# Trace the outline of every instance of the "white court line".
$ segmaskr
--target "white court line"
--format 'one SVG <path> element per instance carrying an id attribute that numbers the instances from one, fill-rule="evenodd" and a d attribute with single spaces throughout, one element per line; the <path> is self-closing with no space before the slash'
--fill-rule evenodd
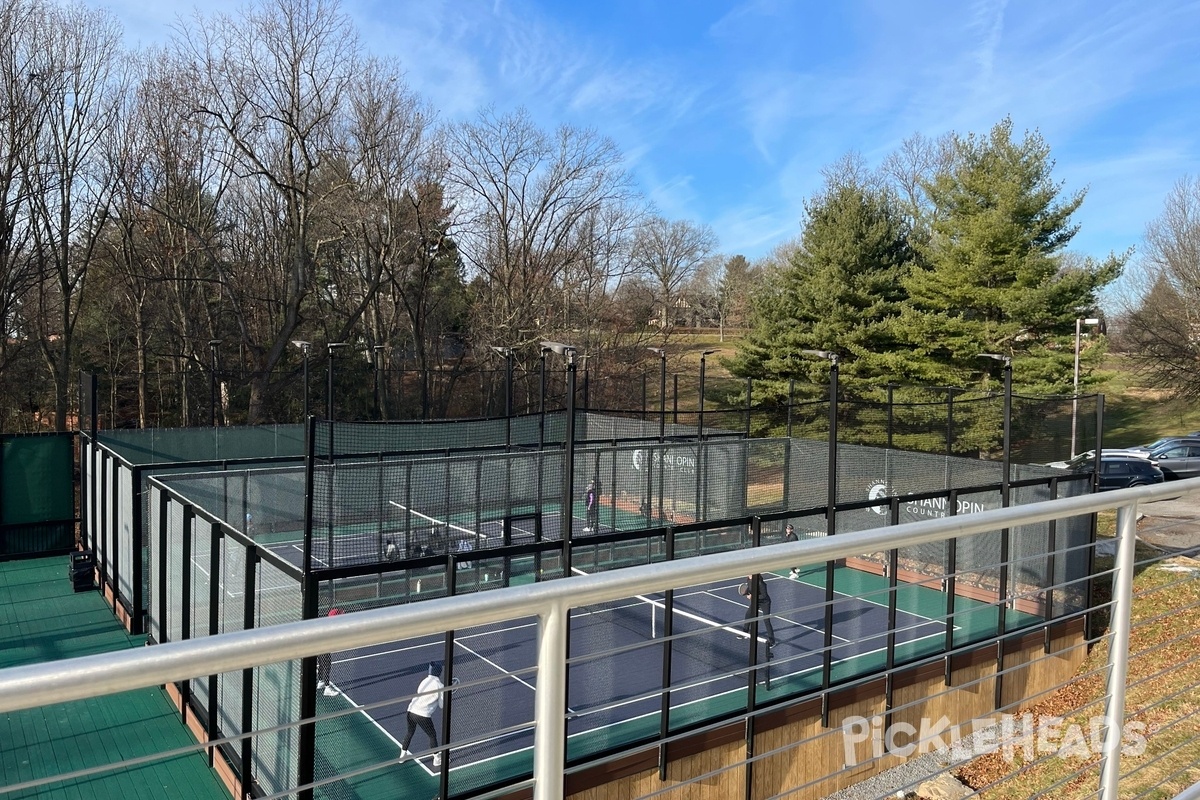
<path id="1" fill-rule="evenodd" d="M 536 694 L 536 687 L 518 676 L 514 673 L 506 669 L 474 650 L 463 645 L 456 641 L 455 644 L 461 646 L 463 650 L 471 654 L 517 682 L 522 684 L 527 687 Z M 568 706 L 567 711 L 573 713 L 572 709 Z"/>
<path id="2" fill-rule="evenodd" d="M 624 725 L 637 720 L 660 715 L 661 711 L 656 710 L 634 717 L 625 718 L 619 721 L 594 727 L 569 735 L 570 738 L 593 734 L 599 731 Z M 687 701 L 678 705 L 672 705 L 670 709 L 673 712 L 691 705 L 708 702 L 721 697 L 746 691 L 744 686 L 738 689 L 732 689 L 718 694 Z M 823 665 L 778 677 L 772 676 L 772 681 L 800 677 L 824 668 Z M 849 658 L 833 662 L 831 668 L 851 660 L 886 651 L 886 646 L 878 649 L 855 655 Z M 532 750 L 533 746 L 527 746 L 514 751 L 510 751 L 493 757 L 489 760 Z M 611 706 L 605 706 L 594 710 L 580 713 L 576 718 L 584 716 L 597 714 L 607 710 Z M 915 643 L 930 638 L 935 638 L 938 634 L 911 640 Z M 720 680 L 731 676 L 721 676 L 711 680 Z M 768 669 L 766 665 L 759 665 L 755 668 Z M 630 704 L 635 701 L 624 702 L 620 705 Z M 812 655 L 819 655 L 815 651 Z"/>
<path id="3" fill-rule="evenodd" d="M 785 617 L 781 614 L 771 614 L 772 621 L 779 620 L 793 626 L 803 628 L 810 631 L 823 633 L 823 629 L 810 626 Z M 709 590 L 701 592 L 694 592 L 684 596 L 695 594 L 708 594 L 717 599 L 734 605 L 740 608 L 746 608 L 743 604 L 736 600 L 718 595 Z M 847 638 L 838 636 L 835 633 L 832 638 L 840 639 L 844 642 L 849 642 L 853 640 Z M 817 606 L 811 606 L 808 608 L 820 608 Z"/>
<path id="4" fill-rule="evenodd" d="M 363 706 L 350 697 L 348 693 L 337 687 L 331 681 L 328 685 L 334 686 L 350 705 L 356 709 L 358 713 L 362 715 L 388 739 L 396 746 L 398 752 L 402 750 L 401 743 L 374 718 Z M 432 776 L 436 776 L 436 773 L 426 767 L 422 759 L 414 756 L 410 759 L 415 762 L 425 771 Z"/>
<path id="5" fill-rule="evenodd" d="M 660 686 L 656 691 L 636 697 L 598 707 L 594 709 L 576 713 L 570 718 L 580 719 L 610 710 L 660 697 L 663 691 Z M 687 689 L 697 688 L 721 681 L 741 676 L 734 674 L 709 677 L 702 680 L 671 687 L 670 691 L 675 692 Z M 763 664 L 758 664 L 756 668 L 763 668 Z M 745 670 L 749 672 L 750 666 L 746 665 Z M 722 696 L 718 694 L 713 697 Z"/>
<path id="6" fill-rule="evenodd" d="M 299 588 L 299 582 L 259 587 L 256 590 L 256 595 L 282 590 L 294 590 Z M 227 598 L 232 599 L 238 599 L 245 595 L 245 591 L 231 591 L 223 580 L 218 582 L 218 586 Z M 203 573 L 207 581 L 211 582 L 212 577 L 208 570 L 199 562 L 193 558 L 191 562 L 194 567 Z"/>
<path id="7" fill-rule="evenodd" d="M 506 676 L 527 687 L 536 694 L 536 687 L 472 649 L 464 645 L 456 638 L 455 643 L 467 652 L 496 669 L 502 676 Z M 339 689 L 339 691 L 356 710 L 365 717 L 391 741 L 401 750 L 401 743 L 376 720 L 363 706 L 350 697 L 348 693 Z M 336 660 L 332 664 L 339 664 L 435 646 L 438 642 L 431 642 L 386 651 Z M 525 730 L 519 730 L 492 737 L 476 740 L 466 745 L 457 745 L 458 749 L 481 746 L 515 736 L 525 734 Z M 459 769 L 509 755 L 507 751 L 498 755 L 480 759 L 473 759 L 456 767 L 452 764 L 449 770 Z M 430 776 L 438 774 L 428 768 L 420 758 L 412 757 Z M 490 631 L 485 633 L 474 634 L 463 638 L 476 638 L 498 632 Z M 452 755 L 456 746 L 448 741 L 443 743 Z M 506 628 L 505 631 L 534 626 L 531 623 L 513 628 Z M 567 712 L 574 715 L 574 710 L 568 707 Z"/>
<path id="8" fill-rule="evenodd" d="M 488 539 L 495 538 L 479 531 L 475 531 L 448 521 L 444 521 L 421 512 L 406 506 L 394 500 L 388 500 L 388 503 L 399 509 L 406 514 L 414 515 L 429 520 L 436 525 L 444 526 L 452 530 L 457 530 L 471 535 L 477 539 Z"/>
<path id="9" fill-rule="evenodd" d="M 661 694 L 661 690 L 652 694 L 607 705 L 592 710 L 577 712 L 569 708 L 570 719 L 580 719 L 602 713 L 609 710 L 649 700 Z M 571 738 L 586 735 L 659 714 L 659 711 L 651 711 L 641 715 L 594 727 L 571 734 Z M 533 750 L 531 745 L 513 750 L 507 751 L 483 758 L 475 759 L 457 766 L 450 766 L 451 770 L 500 759 L 512 755 Z M 430 647 L 429 643 L 336 660 L 334 664 L 391 655 L 409 650 Z M 733 689 L 671 706 L 672 711 L 737 693 L 746 691 L 744 687 L 737 689 Z M 474 655 L 500 672 L 536 691 L 536 687 L 521 679 L 517 675 L 487 659 L 474 650 L 463 645 L 463 650 Z M 527 733 L 523 730 L 507 732 L 498 736 L 489 737 L 475 740 L 468 746 L 479 747 Z M 673 687 L 671 691 L 679 691 L 707 685 L 734 677 L 729 675 L 713 676 L 681 687 Z M 522 625 L 465 635 L 462 639 L 472 639 L 523 628 L 536 627 L 536 623 L 527 623 Z M 831 668 L 850 661 L 886 651 L 888 647 L 884 646 L 832 662 Z M 824 668 L 819 666 L 771 679 L 776 680 L 800 677 Z M 899 643 L 906 645 L 944 636 L 944 631 Z M 383 730 L 377 721 L 357 703 L 347 696 L 347 699 L 378 727 Z M 770 669 L 769 664 L 756 665 L 756 669 Z M 399 746 L 395 739 L 384 730 L 386 736 Z M 423 769 L 433 774 L 419 759 L 414 759 L 421 763 Z M 820 651 L 811 651 L 807 655 L 818 656 Z M 744 638 L 749 638 L 748 634 L 737 631 Z M 454 746 L 447 742 L 447 746 L 453 750 Z M 455 643 L 462 644 L 456 636 Z M 842 639 L 847 643 L 853 640 Z M 584 612 L 589 614 L 602 612 Z M 745 670 L 751 669 L 747 664 Z"/>
<path id="10" fill-rule="evenodd" d="M 672 608 L 673 613 L 711 627 L 725 630 L 741 638 L 749 640 L 750 636 L 747 632 L 686 611 Z M 634 595 L 638 600 L 664 610 L 664 615 L 666 607 L 665 602 L 654 600 L 643 595 Z M 577 568 L 572 567 L 573 571 L 581 575 L 588 575 Z M 757 641 L 765 643 L 766 639 L 762 637 L 757 637 Z"/>
<path id="11" fill-rule="evenodd" d="M 314 555 L 311 555 L 312 560 L 318 563 L 322 566 L 326 567 L 330 566 L 328 563 Z M 303 548 L 299 545 L 293 543 L 289 546 L 298 551 L 303 555 Z"/>
<path id="12" fill-rule="evenodd" d="M 835 589 L 833 593 L 842 597 L 858 600 L 862 602 L 884 608 L 889 608 L 889 603 L 872 600 L 856 595 L 841 592 Z M 931 622 L 938 622 L 941 618 L 936 617 L 929 617 L 903 609 L 897 608 L 898 613 L 902 613 L 912 617 Z M 802 584 L 817 589 L 823 590 L 824 587 L 798 579 L 785 578 L 772 573 L 774 580 L 784 580 Z M 897 589 L 901 588 L 901 586 L 914 586 L 914 584 L 898 584 Z"/>
<path id="13" fill-rule="evenodd" d="M 939 623 L 945 625 L 945 619 L 940 617 L 930 617 L 898 607 L 897 612 L 925 622 Z M 885 602 L 870 600 L 866 598 L 842 592 L 835 589 L 834 594 L 846 598 L 856 599 L 868 604 L 887 609 L 890 605 Z M 823 587 L 797 579 L 794 581 L 817 589 L 823 589 Z M 897 584 L 897 590 L 903 586 L 917 586 L 914 584 Z M 775 580 L 793 580 L 780 576 L 775 576 Z M 953 630 L 961 630 L 961 626 L 955 625 Z M 916 588 L 930 588 L 918 586 Z M 942 590 L 941 595 L 946 593 Z"/>

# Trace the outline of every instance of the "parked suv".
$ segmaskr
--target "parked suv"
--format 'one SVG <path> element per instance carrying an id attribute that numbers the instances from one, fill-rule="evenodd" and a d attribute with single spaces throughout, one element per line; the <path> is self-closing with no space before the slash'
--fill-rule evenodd
<path id="1" fill-rule="evenodd" d="M 1063 469 L 1075 472 L 1089 471 L 1094 461 L 1095 450 L 1088 450 L 1075 456 L 1068 460 L 1062 460 L 1047 463 L 1043 466 L 1059 469 Z M 1102 455 L 1135 456 L 1142 458 L 1149 458 L 1143 451 L 1116 448 L 1112 449 L 1106 448 L 1102 451 Z"/>
<path id="2" fill-rule="evenodd" d="M 1100 470 L 1098 478 L 1098 489 L 1106 490 L 1161 483 L 1166 479 L 1163 472 L 1153 460 L 1131 454 L 1101 453 Z M 1086 472 L 1092 470 L 1093 460 L 1086 460 L 1072 465 L 1069 469 L 1075 472 Z"/>
<path id="3" fill-rule="evenodd" d="M 1200 438 L 1182 438 L 1168 442 L 1149 452 L 1147 457 L 1152 461 L 1156 462 L 1169 480 L 1189 478 L 1200 476 Z"/>

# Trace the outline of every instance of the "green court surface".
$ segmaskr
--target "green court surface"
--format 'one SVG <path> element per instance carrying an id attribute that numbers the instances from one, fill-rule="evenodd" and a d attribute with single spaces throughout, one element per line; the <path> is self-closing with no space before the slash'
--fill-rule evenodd
<path id="1" fill-rule="evenodd" d="M 122 694 L 9 714 L 0 719 L 0 782 L 6 787 L 195 744 L 160 689 L 154 687 Z M 127 635 L 114 618 L 110 608 L 96 592 L 74 593 L 68 575 L 68 559 L 55 558 L 0 563 L 0 633 L 3 637 L 0 668 L 142 646 L 145 637 Z M 413 760 L 396 764 L 396 745 L 367 718 L 341 698 L 319 700 L 318 713 L 335 715 L 317 722 L 317 797 L 389 798 L 430 797 L 437 792 L 437 779 Z M 200 753 L 191 754 L 6 792 L 6 798 L 228 798 L 227 793 Z M 576 758 L 632 742 L 651 740 L 658 732 L 658 719 L 652 716 L 571 737 L 570 756 Z M 467 766 L 455 775 L 452 784 L 477 786 L 522 778 L 530 768 L 528 753 L 514 753 L 491 762 Z M 995 607 L 961 597 L 956 608 L 956 643 L 994 633 Z M 674 728 L 738 712 L 745 705 L 745 692 L 735 692 L 684 708 L 671 715 Z M 841 566 L 835 573 L 835 588 L 841 595 L 887 597 L 887 579 Z M 897 606 L 933 619 L 945 613 L 945 594 L 932 588 L 900 585 Z M 760 703 L 819 690 L 820 675 L 810 671 L 777 677 L 769 688 L 759 685 Z M 622 567 L 647 557 L 646 544 L 597 547 L 591 567 L 602 569 Z M 835 665 L 837 681 L 882 668 L 881 655 L 874 654 Z M 897 647 L 900 662 L 936 652 L 944 643 L 928 641 L 920 649 Z M 533 580 L 531 565 L 521 558 L 511 577 L 514 584 Z M 800 575 L 801 582 L 823 587 L 824 567 L 816 567 Z M 1034 623 L 1034 617 L 1010 611 L 1010 626 Z M 327 786 L 320 785 L 323 777 L 348 776 Z M 692 548 L 704 550 L 704 542 L 691 541 Z"/>
<path id="2" fill-rule="evenodd" d="M 15 790 L 6 789 L 38 780 L 196 744 L 160 688 L 152 687 L 129 692 L 0 715 L 0 786 L 5 787 L 4 798 L 69 798 L 73 800 L 116 798 L 227 800 L 230 795 L 198 752 Z M 0 563 L 0 669 L 144 646 L 144 637 L 127 635 L 97 591 L 73 592 L 66 556 Z"/>

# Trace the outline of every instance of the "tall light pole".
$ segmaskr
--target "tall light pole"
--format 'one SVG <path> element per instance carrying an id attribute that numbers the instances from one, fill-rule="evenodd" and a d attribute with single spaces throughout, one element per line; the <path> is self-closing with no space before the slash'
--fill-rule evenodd
<path id="1" fill-rule="evenodd" d="M 490 348 L 504 358 L 506 363 L 505 386 L 505 417 L 511 417 L 513 409 L 513 400 L 512 389 L 514 352 L 511 347 L 493 346 Z"/>
<path id="2" fill-rule="evenodd" d="M 376 419 L 383 419 L 383 405 L 380 389 L 381 385 L 380 378 L 379 357 L 380 351 L 385 349 L 387 345 L 373 345 L 370 353 L 373 372 L 374 384 L 374 398 Z"/>
<path id="3" fill-rule="evenodd" d="M 301 349 L 303 356 L 303 422 L 307 431 L 308 418 L 310 414 L 309 401 L 309 355 L 311 346 L 310 342 L 302 340 L 292 340 L 291 344 Z"/>
<path id="4" fill-rule="evenodd" d="M 1071 430 L 1071 458 L 1075 457 L 1077 450 L 1077 430 L 1080 360 L 1080 354 L 1082 325 L 1094 326 L 1100 324 L 1100 320 L 1096 318 L 1076 318 L 1074 351 L 1072 425 Z"/>
<path id="5" fill-rule="evenodd" d="M 695 503 L 695 522 L 707 518 L 707 471 L 705 455 L 704 432 L 704 416 L 706 372 L 706 357 L 717 352 L 716 348 L 702 351 L 700 358 L 699 389 L 699 407 L 697 437 L 696 472 Z"/>
<path id="6" fill-rule="evenodd" d="M 1011 429 L 1012 394 L 1012 370 L 1011 357 L 1006 355 L 991 353 L 980 353 L 979 357 L 993 360 L 1003 364 L 1004 376 L 1003 459 L 1002 492 L 1002 506 L 1007 507 L 1009 503 Z"/>
<path id="7" fill-rule="evenodd" d="M 837 353 L 824 350 L 801 350 L 804 354 L 830 361 L 829 398 L 829 433 L 827 463 L 827 517 L 826 532 L 828 536 L 834 535 L 836 528 L 837 474 L 837 400 L 839 369 L 839 357 Z M 822 688 L 830 688 L 832 671 L 834 586 L 835 580 L 835 561 L 827 561 L 825 579 L 824 628 L 822 676 Z"/>
<path id="8" fill-rule="evenodd" d="M 801 350 L 804 354 L 830 361 L 828 437 L 827 476 L 827 535 L 833 535 L 835 531 L 835 511 L 837 496 L 837 398 L 839 374 L 839 355 L 835 352 L 823 350 Z"/>
<path id="9" fill-rule="evenodd" d="M 513 407 L 513 366 L 514 352 L 511 347 L 491 346 L 492 350 L 503 357 L 506 363 L 505 384 L 505 409 L 506 431 L 506 452 L 511 448 L 511 430 Z"/>
<path id="10" fill-rule="evenodd" d="M 588 355 L 584 355 L 580 357 L 583 369 L 583 384 L 582 388 L 583 406 L 583 410 L 586 416 L 590 411 L 590 372 L 589 359 L 593 357 Z"/>
<path id="11" fill-rule="evenodd" d="M 894 390 L 900 385 L 895 383 L 890 382 L 886 384 L 887 398 L 887 446 L 889 450 L 893 448 L 894 412 Z"/>
<path id="12" fill-rule="evenodd" d="M 539 366 L 540 374 L 539 381 L 540 385 L 539 390 L 539 451 L 543 450 L 545 445 L 545 425 L 546 403 L 546 356 L 549 351 L 548 347 L 542 346 L 540 349 L 540 361 Z"/>
<path id="13" fill-rule="evenodd" d="M 705 391 L 706 369 L 706 357 L 719 351 L 714 349 L 702 351 L 700 358 L 699 389 L 699 403 L 698 440 L 703 441 L 704 419 Z"/>
<path id="14" fill-rule="evenodd" d="M 664 348 L 650 347 L 649 351 L 655 353 L 659 356 L 660 366 L 660 431 L 659 433 L 660 443 L 665 441 L 666 396 L 666 353 Z"/>
<path id="15" fill-rule="evenodd" d="M 327 351 L 328 355 L 327 366 L 327 418 L 331 423 L 334 419 L 334 354 L 337 349 L 347 346 L 345 342 L 332 342 L 327 344 Z"/>
<path id="16" fill-rule="evenodd" d="M 1003 451 L 1001 493 L 1002 507 L 1008 507 L 1010 503 L 1010 468 L 1012 393 L 1012 365 L 1010 356 L 991 353 L 981 353 L 978 357 L 991 359 L 1002 363 L 1004 371 L 1004 396 Z M 1010 529 L 1005 528 L 1000 531 L 1000 566 L 997 611 L 997 634 L 1002 636 L 1006 629 L 1006 613 L 1008 605 L 1008 587 L 1010 540 Z M 997 680 L 995 688 L 995 701 L 998 708 L 1002 701 L 1002 684 Z"/>
<path id="17" fill-rule="evenodd" d="M 210 377 L 210 425 L 216 428 L 217 384 L 216 377 L 218 369 L 218 350 L 221 343 L 221 339 L 211 339 L 209 343 L 211 354 Z"/>
<path id="18" fill-rule="evenodd" d="M 571 575 L 571 542 L 573 527 L 573 514 L 574 446 L 574 432 L 576 367 L 576 350 L 574 346 L 548 341 L 541 342 L 543 358 L 547 352 L 553 352 L 566 358 L 567 414 L 565 438 L 563 504 L 562 555 L 564 577 Z"/>

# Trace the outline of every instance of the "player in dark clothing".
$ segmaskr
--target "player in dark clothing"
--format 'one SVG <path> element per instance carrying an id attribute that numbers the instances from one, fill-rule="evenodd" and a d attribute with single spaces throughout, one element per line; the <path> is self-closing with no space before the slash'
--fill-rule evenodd
<path id="1" fill-rule="evenodd" d="M 784 540 L 787 542 L 794 542 L 799 541 L 798 537 L 792 524 L 788 523 L 785 528 L 784 535 Z M 799 567 L 793 567 L 790 571 L 789 577 L 793 579 L 798 578 L 800 572 Z"/>
<path id="2" fill-rule="evenodd" d="M 584 529 L 585 533 L 599 530 L 599 493 L 595 481 L 592 480 L 588 483 L 585 497 L 586 513 L 586 525 Z"/>
<path id="3" fill-rule="evenodd" d="M 757 611 L 760 618 L 760 633 L 765 640 L 768 648 L 773 648 L 776 642 L 771 615 L 772 601 L 764 579 L 748 576 L 745 582 L 739 586 L 740 593 L 748 600 L 752 600 L 752 591 L 757 588 L 758 595 L 758 606 Z M 752 601 L 747 607 L 744 628 L 748 633 L 751 627 L 750 622 L 754 617 L 754 605 Z"/>
<path id="4" fill-rule="evenodd" d="M 316 688 L 323 691 L 324 695 L 330 697 L 338 695 L 339 691 L 333 684 L 331 679 L 332 659 L 332 653 L 323 653 L 317 656 L 317 681 Z M 337 608 L 331 608 L 328 612 L 328 618 L 343 613 Z"/>

